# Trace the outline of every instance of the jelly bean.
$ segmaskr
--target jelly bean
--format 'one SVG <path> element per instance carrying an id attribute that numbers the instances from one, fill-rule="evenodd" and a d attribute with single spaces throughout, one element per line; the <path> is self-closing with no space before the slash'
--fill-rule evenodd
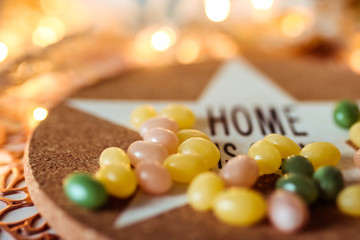
<path id="1" fill-rule="evenodd" d="M 355 217 L 360 217 L 360 200 L 359 202 L 360 196 L 360 184 L 355 184 L 345 188 L 339 193 L 336 201 L 338 206 L 339 210 L 345 214 Z"/>
<path id="2" fill-rule="evenodd" d="M 188 201 L 191 207 L 198 211 L 207 211 L 211 209 L 214 199 L 218 193 L 224 190 L 224 184 L 222 180 L 216 173 L 210 172 L 206 172 L 200 174 L 193 179 L 187 191 L 187 195 Z"/>
<path id="3" fill-rule="evenodd" d="M 217 164 L 220 159 L 220 154 L 219 150 L 214 143 L 205 139 L 197 137 L 196 137 L 188 139 L 181 144 L 179 145 L 178 150 L 179 153 L 188 154 L 200 155 L 201 156 L 206 160 L 207 168 L 209 169 L 217 165 Z"/>
<path id="4" fill-rule="evenodd" d="M 149 130 L 145 135 L 144 137 L 144 141 L 154 142 L 162 144 L 167 150 L 169 154 L 172 154 L 176 152 L 179 144 L 179 142 L 176 134 L 169 130 L 162 128 L 157 127 L 159 128 L 154 128 Z"/>
<path id="5" fill-rule="evenodd" d="M 169 155 L 168 151 L 166 149 L 162 144 L 158 143 L 142 141 L 136 141 L 130 145 L 127 151 L 127 154 L 130 160 L 131 164 L 135 167 L 136 167 L 138 163 L 143 161 L 156 162 L 162 164 L 164 161 Z"/>
<path id="6" fill-rule="evenodd" d="M 276 188 L 281 189 L 282 189 L 293 192 L 297 194 L 303 198 L 306 202 L 310 204 L 313 203 L 317 200 L 318 196 L 319 195 L 317 186 L 314 180 L 304 175 L 289 173 L 291 174 L 287 174 L 277 180 L 276 184 Z"/>
<path id="7" fill-rule="evenodd" d="M 153 128 L 159 127 L 167 129 L 175 133 L 179 130 L 179 127 L 177 123 L 173 120 L 167 117 L 159 116 L 150 119 L 142 123 L 139 131 L 141 136 L 144 137 L 147 131 L 148 131 Z"/>
<path id="8" fill-rule="evenodd" d="M 356 103 L 351 101 L 345 100 L 343 100 L 338 102 L 335 108 L 334 113 L 334 119 L 338 126 L 349 129 L 353 124 L 359 120 L 359 109 Z"/>
<path id="9" fill-rule="evenodd" d="M 354 145 L 355 144 L 359 149 L 360 147 L 360 121 L 356 123 L 350 128 L 349 132 L 350 138 L 350 139 Z"/>
<path id="10" fill-rule="evenodd" d="M 182 183 L 189 183 L 195 177 L 202 172 L 208 170 L 206 162 L 203 157 L 197 155 L 177 153 L 169 156 L 164 163 L 165 168 L 169 171 L 171 176 L 174 181 Z"/>
<path id="11" fill-rule="evenodd" d="M 353 157 L 353 160 L 357 168 L 360 168 L 360 149 L 358 150 L 357 150 Z"/>
<path id="12" fill-rule="evenodd" d="M 258 165 L 259 169 L 259 173 L 260 175 L 269 174 L 276 172 L 279 168 L 281 164 L 282 159 L 280 153 L 275 146 L 275 145 L 269 142 L 264 140 L 261 140 L 256 142 L 250 147 L 248 151 L 248 155 L 256 161 Z"/>
<path id="13" fill-rule="evenodd" d="M 196 137 L 200 137 L 205 139 L 211 141 L 210 137 L 206 134 L 205 133 L 198 130 L 192 129 L 183 129 L 179 131 L 178 130 L 177 135 L 178 139 L 180 144 L 186 140 L 190 138 Z"/>
<path id="14" fill-rule="evenodd" d="M 99 162 L 100 166 L 113 165 L 119 165 L 119 164 L 130 167 L 130 161 L 125 151 L 120 148 L 116 147 L 109 147 L 102 151 L 102 152 L 99 158 Z"/>
<path id="15" fill-rule="evenodd" d="M 83 207 L 92 209 L 97 208 L 105 204 L 107 200 L 107 195 L 105 189 L 102 184 L 97 181 L 91 176 L 87 174 L 83 173 L 76 173 L 74 174 L 68 175 L 64 181 L 64 190 L 67 197 L 73 202 Z"/>
<path id="16" fill-rule="evenodd" d="M 298 155 L 293 155 L 295 156 L 290 156 L 283 160 L 281 167 L 283 174 L 292 173 L 302 174 L 308 176 L 308 177 L 312 177 L 314 170 L 312 163 L 309 160 L 302 156 Z"/>
<path id="17" fill-rule="evenodd" d="M 344 186 L 344 182 L 342 174 L 340 170 L 335 167 L 331 166 L 324 166 L 317 169 L 313 176 L 314 180 L 316 181 L 319 188 L 320 196 L 320 198 L 324 200 L 329 202 L 333 202 L 335 201 L 338 194 L 343 188 Z"/>
<path id="18" fill-rule="evenodd" d="M 96 179 L 103 184 L 106 190 L 109 194 L 119 198 L 126 198 L 132 195 L 135 191 L 137 186 L 137 182 L 136 177 L 134 173 L 131 168 L 123 167 L 114 167 L 109 165 L 100 168 L 95 175 Z"/>
<path id="19" fill-rule="evenodd" d="M 329 165 L 331 166 L 335 166 L 339 161 L 341 157 L 341 156 L 340 152 L 336 146 L 330 143 L 326 142 L 315 142 L 307 145 L 300 151 L 300 155 L 304 156 L 306 158 L 312 163 L 315 170 L 320 167 L 323 166 Z"/>
<path id="20" fill-rule="evenodd" d="M 215 199 L 213 205 L 214 214 L 222 221 L 231 225 L 238 226 L 249 226 L 254 224 L 262 220 L 265 214 L 266 208 L 265 200 L 263 199 L 262 195 L 253 190 L 243 188 L 239 188 L 233 187 L 224 192 L 219 193 Z"/>
<path id="21" fill-rule="evenodd" d="M 293 233 L 297 232 L 303 228 L 309 221 L 310 212 L 308 207 L 302 198 L 295 194 L 291 192 L 283 190 L 275 190 L 270 196 L 267 201 L 267 211 L 268 217 L 272 225 L 277 229 L 282 232 L 287 233 Z"/>
<path id="22" fill-rule="evenodd" d="M 190 110 L 187 106 L 180 104 L 170 104 L 164 108 L 161 112 L 161 115 L 168 117 L 172 119 L 178 123 L 180 129 L 183 129 L 190 128 L 195 124 L 196 118 L 194 114 L 191 109 Z"/>
<path id="23" fill-rule="evenodd" d="M 170 174 L 163 166 L 157 163 L 147 162 L 139 163 L 135 170 L 136 175 L 140 188 L 145 192 L 152 194 L 163 194 L 169 191 L 172 185 L 172 182 Z"/>
<path id="24" fill-rule="evenodd" d="M 300 150 L 300 147 L 293 141 L 287 137 L 279 134 L 270 134 L 265 137 L 264 140 L 268 141 L 274 144 L 275 146 L 279 151 L 281 155 L 282 159 L 292 155 L 296 155 L 299 154 Z"/>
<path id="25" fill-rule="evenodd" d="M 147 120 L 157 116 L 155 115 L 157 115 L 156 111 L 154 107 L 150 105 L 142 105 L 140 106 L 139 106 L 132 111 L 130 118 L 131 123 L 137 128 L 140 128 L 141 124 Z"/>
<path id="26" fill-rule="evenodd" d="M 259 176 L 258 166 L 255 160 L 250 157 L 246 155 L 238 155 L 238 156 L 231 158 L 220 172 L 220 176 L 221 176 L 227 186 L 250 187 L 255 184 Z"/>

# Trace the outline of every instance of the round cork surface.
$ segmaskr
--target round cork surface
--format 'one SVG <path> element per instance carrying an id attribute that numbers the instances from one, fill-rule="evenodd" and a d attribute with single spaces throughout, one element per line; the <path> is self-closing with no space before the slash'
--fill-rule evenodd
<path id="1" fill-rule="evenodd" d="M 317 204 L 311 207 L 311 220 L 306 229 L 298 234 L 288 236 L 278 232 L 265 220 L 255 226 L 247 228 L 233 227 L 218 221 L 211 212 L 203 213 L 196 212 L 187 205 L 172 209 L 122 228 L 115 227 L 114 223 L 119 215 L 132 203 L 133 197 L 126 199 L 111 198 L 103 208 L 93 211 L 82 208 L 69 201 L 64 194 L 62 181 L 67 175 L 77 171 L 95 173 L 99 167 L 98 158 L 102 150 L 111 146 L 116 146 L 126 150 L 131 143 L 141 138 L 138 133 L 125 127 L 75 108 L 65 102 L 52 110 L 46 120 L 41 123 L 34 133 L 29 145 L 25 173 L 27 185 L 35 206 L 56 232 L 65 239 L 157 239 L 287 239 L 352 239 L 359 231 L 360 221 L 341 214 L 333 204 Z M 73 99 L 90 99 L 111 100 L 118 99 L 139 101 L 143 102 L 161 100 L 170 101 L 195 101 L 208 86 L 223 62 L 207 62 L 199 64 L 150 69 L 132 70 L 83 90 L 71 97 Z M 253 65 L 296 99 L 303 100 L 328 100 L 342 98 L 357 98 L 360 87 L 359 77 L 346 69 L 333 67 L 322 63 L 303 60 L 249 58 Z M 253 187 L 267 195 L 273 188 L 278 175 L 267 175 L 261 177 Z M 346 79 L 346 84 L 340 83 L 339 79 Z M 295 77 L 297 81 L 287 81 Z M 323 89 L 320 94 L 319 88 Z"/>

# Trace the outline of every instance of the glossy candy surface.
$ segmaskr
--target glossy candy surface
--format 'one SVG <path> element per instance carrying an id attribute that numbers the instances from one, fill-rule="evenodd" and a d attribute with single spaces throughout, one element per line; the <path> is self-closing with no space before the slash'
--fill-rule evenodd
<path id="1" fill-rule="evenodd" d="M 354 184 L 343 189 L 339 194 L 336 201 L 337 201 L 337 205 L 340 211 L 344 213 L 345 214 L 356 217 L 360 217 L 360 200 L 359 202 L 360 196 L 360 184 Z"/>
<path id="2" fill-rule="evenodd" d="M 149 105 L 143 105 L 139 106 L 132 111 L 130 118 L 131 123 L 137 128 L 139 128 L 140 127 L 142 123 L 151 118 L 156 117 L 157 113 L 156 114 L 156 110 L 153 106 Z"/>
<path id="3" fill-rule="evenodd" d="M 344 186 L 344 182 L 342 174 L 340 170 L 335 167 L 331 166 L 324 166 L 317 169 L 312 178 L 316 181 L 319 188 L 320 197 L 321 199 L 329 202 L 333 202 L 335 201 L 338 194 L 343 188 Z"/>
<path id="4" fill-rule="evenodd" d="M 144 137 L 147 131 L 148 131 L 153 128 L 159 127 L 167 129 L 175 133 L 179 130 L 179 127 L 177 123 L 173 120 L 167 117 L 162 116 L 158 116 L 147 120 L 141 124 L 139 131 L 141 136 Z"/>
<path id="5" fill-rule="evenodd" d="M 287 137 L 279 134 L 269 134 L 263 139 L 270 142 L 274 144 L 275 146 L 279 151 L 281 155 L 282 160 L 283 159 L 289 156 L 299 154 L 300 150 L 300 147 L 293 141 Z"/>
<path id="6" fill-rule="evenodd" d="M 312 163 L 315 170 L 320 167 L 323 166 L 329 165 L 330 166 L 335 166 L 339 161 L 341 157 L 341 156 L 340 152 L 336 146 L 330 143 L 326 142 L 316 142 L 308 144 L 300 151 L 300 155 L 304 156 L 306 158 Z"/>
<path id="7" fill-rule="evenodd" d="M 148 162 L 157 162 L 161 164 L 162 164 L 169 154 L 165 147 L 162 144 L 158 143 L 142 141 L 136 141 L 130 145 L 127 151 L 127 154 L 133 166 L 136 167 L 139 162 L 147 161 Z"/>
<path id="8" fill-rule="evenodd" d="M 238 188 L 234 187 L 218 194 L 214 201 L 213 206 L 214 214 L 222 221 L 231 225 L 238 226 L 249 226 L 255 224 L 264 218 L 266 210 L 266 206 L 265 201 L 261 194 L 253 190 L 242 188 Z"/>
<path id="9" fill-rule="evenodd" d="M 350 135 L 350 139 L 352 142 L 353 143 L 359 148 L 360 148 L 360 121 L 356 123 L 350 128 L 349 135 Z"/>
<path id="10" fill-rule="evenodd" d="M 148 162 L 142 162 L 136 167 L 135 172 L 139 186 L 144 191 L 151 194 L 163 194 L 167 192 L 171 189 L 172 183 L 170 174 L 161 164 Z"/>
<path id="11" fill-rule="evenodd" d="M 296 174 L 287 174 L 277 180 L 276 184 L 276 188 L 279 189 L 283 189 L 297 194 L 303 198 L 306 202 L 310 204 L 313 203 L 317 200 L 318 196 L 319 195 L 317 186 L 314 180 L 304 175 Z"/>
<path id="12" fill-rule="evenodd" d="M 238 155 L 238 156 L 231 158 L 223 168 L 220 172 L 220 175 L 224 181 L 227 186 L 250 187 L 255 184 L 259 176 L 259 171 L 258 166 L 255 160 L 250 157 L 246 155 Z"/>
<path id="13" fill-rule="evenodd" d="M 359 120 L 359 109 L 358 105 L 354 102 L 346 100 L 343 100 L 338 102 L 335 108 L 334 113 L 334 119 L 338 126 L 349 129 L 353 124 Z"/>
<path id="14" fill-rule="evenodd" d="M 187 195 L 188 201 L 191 207 L 198 211 L 206 211 L 211 209 L 214 199 L 218 193 L 224 190 L 224 184 L 222 180 L 216 173 L 210 172 L 206 172 L 198 175 L 193 179 L 189 186 L 187 191 Z"/>
<path id="15" fill-rule="evenodd" d="M 314 172 L 314 169 L 311 162 L 309 160 L 302 156 L 298 155 L 292 155 L 294 156 L 290 156 L 283 160 L 281 167 L 283 174 L 292 173 L 302 174 L 307 176 L 311 178 Z"/>
<path id="16" fill-rule="evenodd" d="M 219 150 L 214 143 L 205 139 L 197 137 L 196 137 L 188 139 L 181 144 L 179 145 L 178 150 L 179 153 L 188 154 L 198 155 L 202 157 L 206 160 L 207 168 L 208 169 L 209 169 L 217 165 L 217 164 L 220 159 L 220 154 Z"/>
<path id="17" fill-rule="evenodd" d="M 91 208 L 91 209 L 100 207 L 105 204 L 107 199 L 107 195 L 105 189 L 102 184 L 97 181 L 91 176 L 87 174 L 83 173 L 76 173 L 74 174 L 68 175 L 64 181 L 64 188 L 66 196 L 73 202 L 83 207 L 87 208 Z"/>
<path id="18" fill-rule="evenodd" d="M 186 140 L 190 138 L 197 137 L 203 138 L 207 140 L 211 141 L 210 137 L 205 133 L 198 130 L 192 129 L 183 129 L 179 131 L 178 130 L 177 135 L 178 139 L 180 144 Z"/>
<path id="19" fill-rule="evenodd" d="M 356 151 L 353 157 L 353 160 L 355 164 L 357 167 L 358 168 L 360 168 L 360 149 Z"/>
<path id="20" fill-rule="evenodd" d="M 106 190 L 109 194 L 119 198 L 126 198 L 130 196 L 135 192 L 137 185 L 137 181 L 134 173 L 131 168 L 121 167 L 114 167 L 110 165 L 102 167 L 96 172 L 95 177 L 98 181 L 102 183 Z"/>
<path id="21" fill-rule="evenodd" d="M 162 128 L 157 127 L 157 128 L 150 129 L 145 135 L 144 137 L 144 141 L 146 141 L 158 143 L 162 144 L 167 150 L 169 154 L 172 154 L 176 152 L 179 144 L 179 142 L 176 134 L 169 130 Z"/>
<path id="22" fill-rule="evenodd" d="M 263 140 L 261 140 L 256 142 L 250 147 L 248 151 L 248 155 L 256 161 L 258 165 L 259 169 L 259 173 L 260 175 L 269 174 L 276 172 L 279 168 L 281 164 L 282 159 L 280 153 L 273 143 Z"/>
<path id="23" fill-rule="evenodd" d="M 180 129 L 183 129 L 190 128 L 195 124 L 196 118 L 194 114 L 191 109 L 184 105 L 180 104 L 169 104 L 161 111 L 161 115 L 168 117 L 172 119 L 177 122 Z"/>
<path id="24" fill-rule="evenodd" d="M 112 165 L 119 166 L 117 165 L 122 165 L 130 167 L 130 161 L 125 151 L 120 148 L 116 147 L 109 147 L 102 151 L 101 155 L 100 153 L 99 162 L 100 166 Z"/>
<path id="25" fill-rule="evenodd" d="M 302 198 L 295 194 L 291 192 L 283 190 L 275 190 L 270 196 L 267 201 L 267 211 L 268 217 L 272 225 L 278 230 L 285 233 L 294 233 L 300 231 L 309 221 L 310 213 L 309 209 L 307 205 Z"/>
<path id="26" fill-rule="evenodd" d="M 202 172 L 208 170 L 206 162 L 203 157 L 197 155 L 177 153 L 169 156 L 164 163 L 164 167 L 169 171 L 171 176 L 174 181 L 182 183 L 188 183 L 192 181 L 192 179 Z"/>

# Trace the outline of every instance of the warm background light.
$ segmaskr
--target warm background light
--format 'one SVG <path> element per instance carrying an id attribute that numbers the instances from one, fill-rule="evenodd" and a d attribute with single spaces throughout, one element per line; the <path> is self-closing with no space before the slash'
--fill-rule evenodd
<path id="1" fill-rule="evenodd" d="M 0 62 L 1 62 L 6 59 L 6 58 L 8 55 L 8 48 L 4 43 L 0 42 Z"/>
<path id="2" fill-rule="evenodd" d="M 209 53 L 214 57 L 219 58 L 230 58 L 235 57 L 238 53 L 238 46 L 232 37 L 231 37 L 224 33 L 214 33 L 210 35 L 209 36 L 206 42 Z"/>
<path id="3" fill-rule="evenodd" d="M 186 37 L 182 39 L 182 40 L 179 44 L 176 50 L 176 57 L 179 62 L 183 64 L 188 64 L 193 62 L 198 58 L 200 53 L 201 45 L 200 41 L 195 37 Z"/>
<path id="4" fill-rule="evenodd" d="M 45 27 L 53 30 L 55 33 L 57 37 L 57 39 L 61 39 L 65 34 L 65 26 L 63 22 L 60 18 L 48 16 L 46 17 L 44 17 L 39 23 L 39 27 Z"/>
<path id="5" fill-rule="evenodd" d="M 56 42 L 58 39 L 58 38 L 55 31 L 51 28 L 47 27 L 38 27 L 33 33 L 32 40 L 35 45 L 43 47 L 51 44 Z"/>
<path id="6" fill-rule="evenodd" d="M 205 0 L 205 11 L 206 15 L 211 21 L 216 22 L 221 22 L 227 19 L 228 16 L 231 8 L 231 4 L 230 0 Z"/>
<path id="7" fill-rule="evenodd" d="M 349 60 L 349 64 L 351 68 L 354 72 L 360 73 L 360 49 L 357 49 L 353 51 L 350 55 Z"/>
<path id="8" fill-rule="evenodd" d="M 44 120 L 47 116 L 48 112 L 45 108 L 39 107 L 37 108 L 33 111 L 33 116 L 36 121 L 40 121 Z"/>
<path id="9" fill-rule="evenodd" d="M 302 14 L 298 13 L 291 13 L 286 16 L 285 16 L 281 22 L 281 29 L 285 36 L 293 38 L 300 36 L 305 30 L 306 28 L 306 20 L 304 16 Z"/>
<path id="10" fill-rule="evenodd" d="M 251 0 L 252 5 L 255 9 L 262 10 L 270 9 L 272 6 L 274 2 L 274 0 Z"/>
<path id="11" fill-rule="evenodd" d="M 165 27 L 160 30 L 154 33 L 151 38 L 151 43 L 155 50 L 160 51 L 164 51 L 166 50 L 174 44 L 176 40 L 176 34 L 174 30 L 168 27 Z"/>

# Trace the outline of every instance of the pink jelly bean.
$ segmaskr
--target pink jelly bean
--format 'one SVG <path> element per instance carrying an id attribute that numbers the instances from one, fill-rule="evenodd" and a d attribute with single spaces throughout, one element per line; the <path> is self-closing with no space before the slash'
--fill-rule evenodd
<path id="1" fill-rule="evenodd" d="M 353 160 L 357 168 L 360 168 L 360 149 L 356 151 L 353 157 Z"/>
<path id="2" fill-rule="evenodd" d="M 161 144 L 152 142 L 140 141 L 136 141 L 130 145 L 127 151 L 127 154 L 130 160 L 131 163 L 135 168 L 139 162 L 147 161 L 150 162 L 157 162 L 161 164 L 162 164 L 169 154 L 165 147 Z"/>
<path id="3" fill-rule="evenodd" d="M 154 142 L 159 143 L 166 147 L 170 155 L 171 154 L 176 153 L 179 143 L 178 139 L 176 134 L 169 130 L 162 128 L 156 127 L 158 128 L 153 128 L 148 131 L 147 132 L 144 137 L 144 141 Z"/>
<path id="4" fill-rule="evenodd" d="M 167 129 L 175 133 L 179 130 L 179 127 L 177 123 L 173 120 L 167 117 L 158 116 L 145 121 L 145 122 L 141 124 L 140 129 L 140 134 L 143 138 L 145 136 L 146 132 L 153 128 L 159 127 Z"/>

